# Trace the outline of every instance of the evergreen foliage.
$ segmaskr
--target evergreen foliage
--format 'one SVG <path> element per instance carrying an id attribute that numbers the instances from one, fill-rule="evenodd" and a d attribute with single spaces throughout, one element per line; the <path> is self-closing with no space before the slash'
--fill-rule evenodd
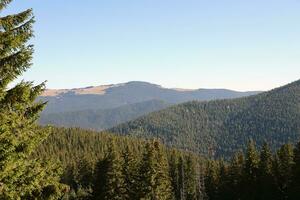
<path id="1" fill-rule="evenodd" d="M 269 199 L 279 200 L 284 199 L 298 199 L 299 195 L 299 180 L 297 176 L 299 168 L 295 167 L 297 160 L 298 147 L 288 144 L 282 145 L 280 149 L 275 153 L 272 153 L 267 143 L 264 144 L 259 156 L 253 141 L 250 141 L 245 154 L 239 153 L 232 157 L 231 161 L 228 163 L 219 164 L 223 161 L 211 161 L 207 167 L 205 180 L 206 192 L 208 198 L 213 200 L 218 199 L 237 199 L 246 200 Z"/>
<path id="2" fill-rule="evenodd" d="M 205 102 L 197 102 L 197 101 L 176 105 L 161 111 L 155 112 L 135 120 L 120 125 L 109 130 L 118 134 L 131 135 L 149 138 L 159 138 L 167 145 L 185 150 L 189 150 L 209 157 L 218 158 L 224 157 L 226 159 L 230 158 L 235 152 L 241 149 L 245 150 L 249 140 L 253 139 L 260 148 L 263 144 L 267 140 L 272 150 L 278 149 L 283 144 L 291 142 L 291 144 L 300 139 L 300 112 L 299 108 L 300 96 L 300 80 L 285 86 L 275 89 L 271 91 L 248 97 L 230 100 L 220 100 Z"/>
<path id="3" fill-rule="evenodd" d="M 126 146 L 124 150 L 122 152 L 121 156 L 123 160 L 122 168 L 122 172 L 124 184 L 124 193 L 123 198 L 124 200 L 128 200 L 135 199 L 137 195 L 137 189 L 136 189 L 138 186 L 137 175 L 138 177 L 137 170 L 137 159 L 133 154 L 132 149 L 128 146 Z"/>
<path id="4" fill-rule="evenodd" d="M 121 160 L 118 153 L 116 152 L 116 148 L 113 140 L 109 144 L 106 155 L 105 155 L 104 159 L 97 163 L 97 170 L 95 174 L 95 178 L 100 176 L 102 178 L 99 178 L 100 184 L 97 183 L 99 182 L 95 182 L 94 186 L 94 190 L 93 190 L 96 195 L 94 195 L 95 199 L 104 200 L 121 200 L 123 199 L 124 189 L 124 180 L 122 176 L 122 168 L 121 170 L 122 165 Z"/>
<path id="5" fill-rule="evenodd" d="M 89 200 L 166 200 L 239 199 L 243 200 L 266 199 L 300 199 L 300 142 L 295 147 L 289 142 L 299 138 L 299 119 L 300 81 L 288 85 L 260 95 L 233 100 L 223 100 L 200 103 L 192 102 L 172 107 L 117 127 L 111 131 L 131 136 L 119 136 L 103 132 L 101 133 L 74 128 L 61 128 L 39 127 L 36 123 L 45 103 L 36 100 L 44 89 L 44 83 L 34 86 L 32 82 L 21 82 L 12 87 L 8 86 L 30 67 L 34 47 L 27 44 L 33 36 L 32 25 L 35 21 L 31 9 L 21 13 L 0 17 L 0 189 L 0 200 L 37 200 L 58 199 L 71 200 L 76 199 Z M 195 153 L 201 153 L 211 157 L 230 157 L 234 153 L 228 164 L 225 159 L 215 160 L 207 160 Z M 0 0 L 0 12 L 9 4 L 12 0 Z M 185 151 L 164 146 L 163 143 L 184 149 Z M 138 137 L 152 138 L 152 140 L 141 139 Z M 246 141 L 249 141 L 247 148 L 244 148 Z M 266 139 L 270 144 L 264 143 Z"/>
<path id="6" fill-rule="evenodd" d="M 59 160 L 64 168 L 63 182 L 71 187 L 71 193 L 65 196 L 65 199 L 118 199 L 167 199 L 182 200 L 195 199 L 199 200 L 206 199 L 228 200 L 237 199 L 246 200 L 251 199 L 298 199 L 299 193 L 299 143 L 295 147 L 287 143 L 276 151 L 272 151 L 266 141 L 260 150 L 251 139 L 245 152 L 237 151 L 228 162 L 223 160 L 206 160 L 192 153 L 167 148 L 154 139 L 149 141 L 127 136 L 118 136 L 107 133 L 101 133 L 79 129 L 52 128 L 53 132 L 34 155 L 44 159 L 54 159 Z"/>
<path id="7" fill-rule="evenodd" d="M 45 104 L 41 102 L 34 101 L 41 93 L 44 89 L 44 84 L 35 86 L 30 82 L 23 82 L 16 84 L 13 88 L 8 86 L 30 67 L 33 51 L 33 46 L 27 44 L 33 35 L 32 27 L 34 20 L 32 10 L 29 9 L 20 13 L 6 16 L 0 16 L 0 111 L 0 199 L 49 199 L 58 197 L 64 188 L 59 182 L 59 176 L 61 172 L 59 167 L 49 162 L 42 162 L 35 158 L 31 159 L 31 154 L 37 147 L 47 136 L 49 132 L 46 129 L 42 131 L 37 127 L 36 122 Z M 0 0 L 0 13 L 11 1 L 9 0 Z"/>
<path id="8" fill-rule="evenodd" d="M 61 128 L 53 128 L 50 136 L 36 152 L 34 156 L 44 159 L 51 159 L 59 161 L 64 169 L 64 173 L 62 177 L 62 182 L 70 186 L 71 192 L 64 197 L 66 199 L 82 198 L 87 199 L 164 199 L 175 199 L 182 200 L 181 196 L 174 195 L 184 191 L 183 195 L 190 199 L 203 199 L 201 195 L 197 195 L 197 191 L 203 190 L 200 186 L 204 184 L 198 184 L 200 177 L 199 171 L 204 167 L 206 160 L 194 154 L 164 147 L 159 141 L 153 140 L 148 141 L 131 137 L 118 136 L 107 133 L 101 133 L 74 128 L 69 129 Z M 171 171 L 179 176 L 179 171 L 183 174 L 184 178 L 178 179 L 170 175 Z M 183 168 L 179 169 L 179 159 Z"/>
<path id="9" fill-rule="evenodd" d="M 157 100 L 153 100 L 149 101 L 141 102 L 135 104 L 123 105 L 118 107 L 114 107 L 109 109 L 92 109 L 69 112 L 46 113 L 42 113 L 38 124 L 44 125 L 48 125 L 48 124 L 61 127 L 78 127 L 87 129 L 100 130 L 104 130 L 113 127 L 117 125 L 137 118 L 155 111 L 161 110 L 171 105 L 163 101 Z"/>
<path id="10" fill-rule="evenodd" d="M 155 199 L 159 199 L 166 200 L 171 199 L 172 195 L 171 190 L 171 185 L 170 178 L 168 172 L 168 168 L 167 161 L 164 154 L 161 152 L 161 148 L 158 142 L 154 141 L 153 143 L 148 143 L 146 144 L 144 153 L 142 157 L 142 161 L 140 164 L 138 171 L 139 191 L 137 199 Z"/>

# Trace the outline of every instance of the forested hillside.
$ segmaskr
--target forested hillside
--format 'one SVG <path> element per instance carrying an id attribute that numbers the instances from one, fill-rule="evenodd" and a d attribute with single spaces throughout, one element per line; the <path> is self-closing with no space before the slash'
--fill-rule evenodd
<path id="1" fill-rule="evenodd" d="M 220 89 L 204 90 L 188 90 L 170 89 L 144 82 L 131 82 L 123 84 L 92 87 L 67 90 L 46 90 L 46 83 L 34 84 L 48 69 L 56 76 L 51 63 L 54 54 L 50 47 L 47 55 L 37 59 L 42 60 L 49 56 L 45 71 L 32 81 L 20 81 L 33 62 L 34 47 L 30 43 L 34 35 L 33 28 L 35 20 L 32 9 L 26 9 L 17 13 L 9 12 L 23 9 L 21 0 L 13 10 L 8 6 L 14 0 L 0 0 L 0 200 L 225 200 L 283 200 L 300 200 L 300 104 L 300 80 L 280 88 L 253 96 L 249 96 L 258 92 L 238 92 Z M 152 6 L 164 8 L 161 14 L 165 16 L 165 9 L 170 10 L 169 4 L 156 3 L 135 5 L 130 3 L 130 7 L 125 8 L 128 2 L 113 8 L 110 4 L 101 4 L 94 9 L 99 13 L 103 7 L 106 13 L 111 14 L 101 18 L 113 29 L 107 30 L 116 44 L 117 52 L 108 37 L 103 37 L 111 48 L 106 51 L 108 46 L 94 53 L 105 52 L 102 56 L 115 59 L 122 50 L 122 40 L 130 39 L 124 34 L 119 42 L 114 31 L 118 24 L 123 27 L 129 25 L 130 31 L 125 30 L 116 33 L 128 33 L 132 37 L 133 27 L 146 19 L 146 29 L 150 30 L 151 18 L 157 22 L 155 32 L 160 33 L 157 21 L 152 14 L 161 18 L 159 10 L 152 10 Z M 65 38 L 62 29 L 72 30 L 72 23 L 66 23 L 73 11 L 77 17 L 85 7 L 84 15 L 92 13 L 94 19 L 98 19 L 89 4 L 78 4 L 68 10 L 68 17 L 65 19 L 67 3 L 58 5 L 62 12 L 51 10 L 53 1 L 37 1 L 39 10 L 44 6 L 42 22 L 50 22 L 38 27 L 51 28 L 38 33 L 49 33 L 48 37 L 39 36 L 54 44 L 56 55 L 67 60 L 53 59 L 59 63 L 69 63 L 68 58 L 77 58 L 69 45 L 62 45 Z M 93 48 L 88 46 L 89 42 L 74 42 L 73 38 L 67 38 L 76 45 L 76 50 L 91 55 Z M 74 22 L 77 31 L 82 29 L 89 32 L 89 24 L 93 25 L 90 17 Z M 45 126 L 38 124 L 39 119 L 44 124 L 52 123 L 61 126 L 80 126 L 88 129 Z M 56 35 L 50 29 L 59 22 L 63 21 L 64 25 Z M 174 7 L 180 8 L 180 15 L 186 18 L 185 14 L 195 14 L 181 12 L 189 9 L 178 4 Z M 135 19 L 134 10 L 138 10 L 138 18 L 143 12 L 143 20 L 133 23 Z M 126 12 L 130 11 L 130 17 L 126 20 L 118 8 Z M 135 118 L 135 119 L 104 131 L 104 129 Z M 167 18 L 175 19 L 175 15 L 168 11 Z M 200 100 L 177 105 L 173 105 L 187 100 Z M 70 70 L 61 70 L 65 82 L 65 76 Z M 125 63 L 126 70 L 122 72 L 130 73 L 129 65 Z M 142 32 L 135 27 L 136 33 L 140 36 Z M 46 110 L 41 120 L 40 115 L 46 106 Z M 78 64 L 83 63 L 81 59 L 74 59 Z M 133 61 L 137 57 L 134 45 L 134 51 Z M 170 24 L 172 33 L 177 29 Z M 39 39 L 40 48 L 45 45 Z M 192 71 L 197 80 L 199 74 Z M 83 51 L 83 46 L 92 51 Z M 127 40 L 133 45 L 137 41 Z M 124 54 L 120 57 L 131 59 Z M 151 16 L 144 15 L 148 10 Z M 28 2 L 23 2 L 23 6 L 27 6 Z M 164 40 L 146 40 L 151 42 Z M 81 37 L 88 36 L 82 32 Z M 147 116 L 138 117 L 150 112 Z M 196 14 L 200 10 L 195 7 Z M 82 24 L 85 28 L 77 28 Z M 161 54 L 160 58 L 168 58 Z M 91 129 L 103 130 L 97 132 Z M 93 44 L 97 39 L 93 37 Z M 167 48 L 155 48 L 163 50 Z"/>
<path id="2" fill-rule="evenodd" d="M 259 92 L 239 92 L 222 89 L 204 89 L 194 90 L 172 89 L 164 88 L 158 85 L 145 82 L 140 82 L 137 81 L 121 84 L 73 89 L 47 90 L 38 98 L 47 102 L 47 106 L 43 112 L 39 121 L 42 126 L 47 124 L 65 127 L 77 127 L 97 130 L 101 130 L 111 128 L 122 123 L 130 121 L 154 111 L 162 110 L 168 106 L 192 100 L 200 100 L 223 99 L 248 96 Z"/>
<path id="3" fill-rule="evenodd" d="M 60 199 L 69 200 L 73 199 L 96 200 L 109 200 L 113 199 L 128 200 L 136 199 L 179 200 L 185 199 L 190 200 L 223 200 L 240 199 L 244 200 L 263 199 L 272 199 L 276 200 L 287 199 L 299 199 L 300 173 L 300 142 L 295 146 L 288 144 L 284 144 L 273 153 L 268 144 L 264 143 L 260 151 L 252 140 L 247 143 L 245 153 L 238 151 L 227 162 L 222 159 L 218 160 L 208 160 L 191 153 L 165 147 L 157 140 L 147 140 L 124 136 L 117 136 L 113 134 L 96 132 L 75 128 L 68 129 L 62 128 L 52 128 L 52 134 L 40 147 L 33 156 L 40 159 L 59 163 L 64 171 L 60 181 L 69 186 L 70 190 Z"/>
<path id="4" fill-rule="evenodd" d="M 204 173 L 206 160 L 194 154 L 173 149 L 166 148 L 157 140 L 148 141 L 131 137 L 121 136 L 117 136 L 113 134 L 96 132 L 75 128 L 66 129 L 64 128 L 52 128 L 52 133 L 48 139 L 43 143 L 33 156 L 43 160 L 49 160 L 60 165 L 64 172 L 61 178 L 61 182 L 69 186 L 70 191 L 64 195 L 63 199 L 95 199 L 103 200 L 118 199 L 122 200 L 141 199 L 157 199 L 179 199 L 183 196 L 187 196 L 190 199 L 203 199 L 205 195 L 204 186 Z"/>
<path id="5" fill-rule="evenodd" d="M 127 135 L 133 135 L 150 138 L 159 138 L 167 144 L 211 156 L 230 156 L 235 151 L 239 149 L 244 149 L 246 143 L 250 138 L 257 142 L 258 146 L 262 145 L 264 141 L 268 141 L 273 149 L 277 148 L 284 143 L 298 141 L 300 134 L 300 80 L 285 86 L 275 89 L 271 91 L 248 97 L 230 100 L 220 100 L 205 102 L 199 102 L 195 101 L 174 106 L 158 112 L 153 113 L 135 120 L 118 126 L 109 130 L 115 133 Z"/>
<path id="6" fill-rule="evenodd" d="M 39 121 L 40 125 L 47 125 L 49 124 L 57 126 L 66 127 L 77 127 L 96 130 L 100 130 L 107 129 L 122 123 L 132 120 L 149 113 L 156 111 L 161 110 L 171 105 L 160 100 L 151 100 L 149 101 L 121 106 L 116 108 L 101 110 L 103 109 L 93 110 L 89 110 L 69 112 L 58 113 L 42 114 Z"/>

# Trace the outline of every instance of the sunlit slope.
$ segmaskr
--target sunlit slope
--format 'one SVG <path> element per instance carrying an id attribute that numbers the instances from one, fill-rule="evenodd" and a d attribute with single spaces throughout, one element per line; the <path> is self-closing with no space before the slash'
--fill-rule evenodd
<path id="1" fill-rule="evenodd" d="M 193 100 L 201 100 L 201 101 L 217 99 L 226 99 L 247 96 L 259 93 L 255 91 L 251 92 L 240 92 L 223 89 L 200 89 L 194 90 L 174 89 L 164 88 L 158 85 L 145 82 L 134 81 L 122 84 L 109 85 L 74 89 L 58 90 L 46 90 L 42 96 L 39 99 L 43 101 L 47 101 L 48 103 L 43 113 L 45 114 L 54 113 L 70 112 L 87 110 L 110 109 L 137 103 L 154 100 L 158 100 L 173 104 L 181 103 Z"/>
<path id="2" fill-rule="evenodd" d="M 254 139 L 260 146 L 264 141 L 268 141 L 273 147 L 279 147 L 281 144 L 289 142 L 296 142 L 300 135 L 300 81 L 296 81 L 288 85 L 263 93 L 253 96 L 230 100 L 221 100 L 206 102 L 197 102 L 195 101 L 174 106 L 164 110 L 150 114 L 133 121 L 118 126 L 110 130 L 116 133 L 138 135 L 144 137 L 156 137 L 161 138 L 167 144 L 212 156 L 227 156 L 238 149 L 244 149 L 246 142 L 250 139 Z"/>

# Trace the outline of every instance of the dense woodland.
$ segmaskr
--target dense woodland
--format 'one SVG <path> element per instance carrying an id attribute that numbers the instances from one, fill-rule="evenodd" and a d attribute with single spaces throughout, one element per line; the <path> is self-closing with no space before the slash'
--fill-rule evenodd
<path id="1" fill-rule="evenodd" d="M 244 199 L 248 200 L 257 199 L 270 199 L 274 200 L 289 199 L 300 199 L 300 142 L 295 146 L 288 144 L 282 145 L 274 154 L 267 143 L 264 144 L 260 151 L 257 150 L 254 142 L 250 141 L 246 150 L 245 153 L 237 152 L 228 162 L 224 162 L 224 160 L 212 161 L 209 162 L 205 176 L 205 188 L 208 199 Z"/>
<path id="2" fill-rule="evenodd" d="M 186 150 L 190 150 L 211 157 L 228 157 L 236 151 L 240 149 L 245 149 L 247 142 L 252 138 L 260 148 L 265 141 L 268 141 L 273 151 L 282 145 L 289 142 L 293 143 L 299 139 L 300 133 L 300 80 L 286 86 L 253 96 L 230 100 L 221 100 L 205 102 L 190 102 L 174 106 L 161 111 L 155 112 L 130 122 L 118 126 L 109 130 L 112 132 L 125 135 L 131 135 L 150 138 L 159 138 L 166 144 Z"/>
<path id="3" fill-rule="evenodd" d="M 161 110 L 171 105 L 161 100 L 151 100 L 144 102 L 121 106 L 116 108 L 106 109 L 94 109 L 78 111 L 69 112 L 49 113 L 42 113 L 38 124 L 45 125 L 49 124 L 61 127 L 78 127 L 87 129 L 98 130 L 102 130 L 106 129 L 111 128 L 119 124 L 135 119 L 139 117 L 155 111 Z"/>
<path id="4" fill-rule="evenodd" d="M 70 187 L 70 192 L 64 195 L 64 199 L 174 199 L 178 200 L 227 199 L 300 199 L 300 142 L 295 146 L 288 144 L 283 145 L 276 151 L 272 151 L 268 144 L 264 143 L 262 148 L 258 150 L 254 142 L 250 140 L 245 151 L 238 151 L 226 161 L 222 159 L 218 160 L 211 160 L 200 157 L 195 154 L 165 147 L 158 140 L 143 140 L 131 137 L 119 136 L 107 133 L 100 133 L 79 129 L 73 129 L 53 128 L 50 137 L 43 143 L 35 154 L 38 158 L 49 159 L 59 164 L 65 169 L 60 181 Z"/>
<path id="5" fill-rule="evenodd" d="M 205 163 L 205 159 L 199 157 L 192 153 L 184 152 L 164 147 L 159 141 L 153 140 L 148 141 L 129 137 L 123 137 L 105 133 L 101 133 L 79 129 L 75 129 L 53 128 L 51 136 L 43 143 L 37 151 L 34 156 L 43 159 L 50 159 L 54 162 L 59 163 L 63 167 L 64 172 L 61 178 L 62 182 L 70 187 L 70 193 L 64 196 L 65 199 L 179 199 L 183 197 L 187 199 L 203 199 L 205 194 L 204 189 L 203 182 Z"/>

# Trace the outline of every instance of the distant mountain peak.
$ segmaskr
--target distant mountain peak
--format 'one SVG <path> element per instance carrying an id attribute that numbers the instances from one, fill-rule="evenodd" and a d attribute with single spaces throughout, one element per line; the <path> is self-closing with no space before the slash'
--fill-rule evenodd
<path id="1" fill-rule="evenodd" d="M 166 88 L 160 85 L 148 82 L 142 81 L 131 81 L 129 82 L 116 84 L 112 84 L 95 86 L 89 86 L 81 88 L 63 89 L 49 89 L 45 90 L 43 94 L 40 96 L 45 97 L 56 97 L 66 95 L 104 95 L 116 89 L 119 91 L 129 92 L 127 89 L 130 89 L 130 92 L 136 91 L 144 92 L 151 91 L 162 92 L 162 90 L 165 92 L 177 92 L 183 94 L 189 94 L 199 92 L 213 92 L 215 93 L 220 92 L 218 93 L 227 92 L 237 92 L 232 90 L 226 89 L 196 89 L 174 88 Z M 253 94 L 259 93 L 258 91 L 254 91 Z M 299 83 L 300 85 L 300 80 Z"/>
<path id="2" fill-rule="evenodd" d="M 162 86 L 157 84 L 152 83 L 143 81 L 131 81 L 124 84 L 125 85 L 129 85 L 144 86 L 149 86 L 162 88 Z"/>
<path id="3" fill-rule="evenodd" d="M 73 93 L 79 95 L 96 94 L 101 95 L 105 94 L 107 89 L 112 87 L 112 85 L 103 85 L 101 86 L 91 86 L 83 88 L 64 89 L 49 89 L 45 90 L 41 96 L 57 96 L 69 93 Z"/>
<path id="4" fill-rule="evenodd" d="M 77 95 L 102 95 L 106 94 L 106 91 L 111 88 L 121 87 L 128 86 L 141 86 L 146 87 L 144 86 L 153 87 L 162 88 L 162 86 L 155 84 L 147 82 L 141 81 L 130 81 L 130 82 L 115 84 L 104 85 L 94 86 L 89 86 L 81 88 L 63 89 L 49 89 L 45 90 L 41 96 L 47 97 L 47 96 L 51 97 L 52 96 L 58 96 L 71 93 Z"/>

